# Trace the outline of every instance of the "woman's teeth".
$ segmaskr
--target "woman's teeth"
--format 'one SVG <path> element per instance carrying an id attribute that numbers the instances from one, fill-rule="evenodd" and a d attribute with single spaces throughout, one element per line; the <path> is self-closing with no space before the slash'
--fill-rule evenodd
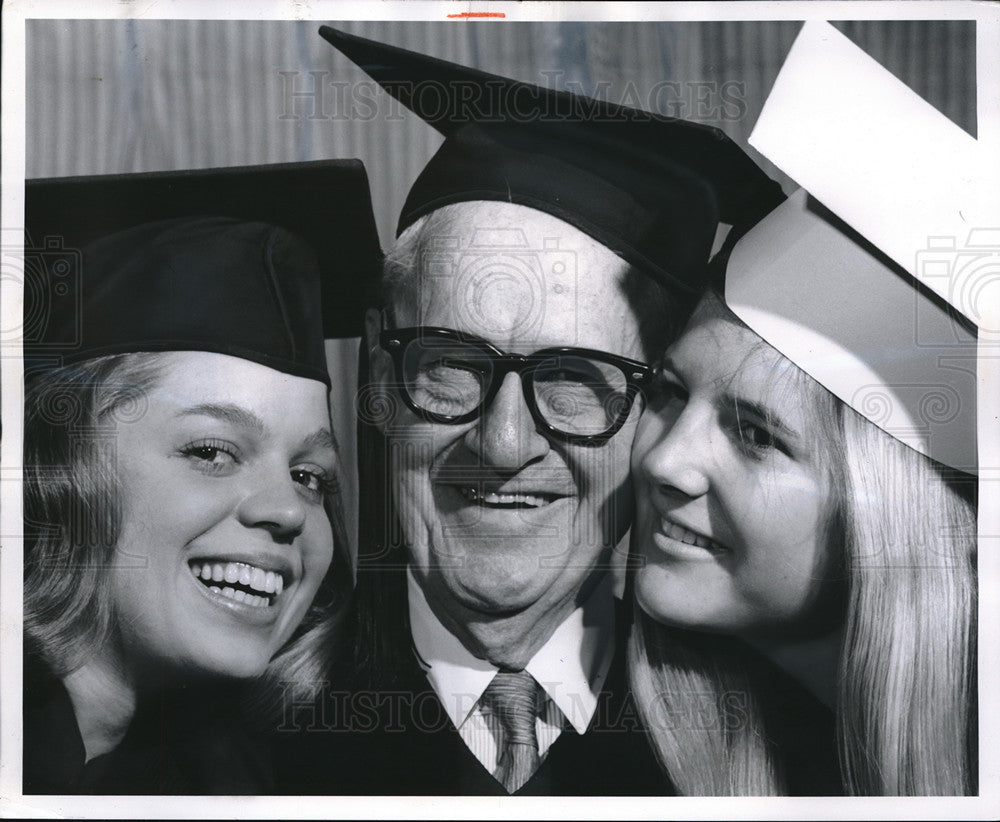
<path id="1" fill-rule="evenodd" d="M 694 546 L 712 550 L 721 550 L 722 546 L 715 542 L 683 527 L 667 519 L 661 519 L 661 531 L 669 538 Z"/>
<path id="2" fill-rule="evenodd" d="M 242 603 L 255 607 L 269 607 L 282 592 L 284 587 L 284 579 L 280 573 L 239 562 L 217 563 L 203 562 L 192 562 L 189 566 L 194 576 L 213 592 Z"/>

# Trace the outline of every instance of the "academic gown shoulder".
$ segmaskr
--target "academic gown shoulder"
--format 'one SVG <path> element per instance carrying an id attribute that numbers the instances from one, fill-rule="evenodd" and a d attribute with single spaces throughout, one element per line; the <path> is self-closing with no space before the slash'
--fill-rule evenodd
<path id="1" fill-rule="evenodd" d="M 237 712 L 212 697 L 200 697 L 194 693 L 171 693 L 140 709 L 117 748 L 88 761 L 69 695 L 60 681 L 39 662 L 28 662 L 24 674 L 23 793 L 28 794 L 229 794 L 246 795 L 270 792 L 274 780 L 264 743 L 242 728 Z"/>

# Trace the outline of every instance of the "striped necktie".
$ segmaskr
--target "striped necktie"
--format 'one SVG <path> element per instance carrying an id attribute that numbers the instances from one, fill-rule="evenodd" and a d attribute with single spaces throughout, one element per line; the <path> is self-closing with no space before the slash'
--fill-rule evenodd
<path id="1" fill-rule="evenodd" d="M 508 671 L 500 670 L 483 693 L 481 704 L 496 716 L 503 730 L 503 744 L 497 767 L 493 775 L 512 794 L 526 783 L 539 766 L 539 756 L 536 732 L 536 719 L 541 696 L 541 689 L 530 674 L 525 671 Z"/>

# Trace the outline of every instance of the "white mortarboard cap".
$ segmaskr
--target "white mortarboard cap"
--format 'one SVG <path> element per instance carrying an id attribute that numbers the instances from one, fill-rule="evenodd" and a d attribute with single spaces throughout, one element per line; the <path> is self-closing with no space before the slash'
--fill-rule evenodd
<path id="1" fill-rule="evenodd" d="M 976 471 L 976 335 L 949 311 L 944 300 L 975 316 L 976 266 L 955 265 L 960 254 L 928 240 L 951 236 L 963 245 L 972 225 L 1000 225 L 982 181 L 976 178 L 980 145 L 826 23 L 806 23 L 788 56 L 749 142 L 833 213 L 815 205 L 801 190 L 736 243 L 726 273 L 726 300 L 731 309 L 759 335 L 852 408 L 896 438 L 947 466 L 971 473 Z M 917 288 L 914 276 L 928 288 Z"/>
<path id="2" fill-rule="evenodd" d="M 734 248 L 727 267 L 725 294 L 727 305 L 756 333 L 852 408 L 902 442 L 951 467 L 974 473 L 976 464 L 976 338 L 937 301 L 918 294 L 908 276 L 843 226 L 837 226 L 799 190 L 741 239 Z"/>

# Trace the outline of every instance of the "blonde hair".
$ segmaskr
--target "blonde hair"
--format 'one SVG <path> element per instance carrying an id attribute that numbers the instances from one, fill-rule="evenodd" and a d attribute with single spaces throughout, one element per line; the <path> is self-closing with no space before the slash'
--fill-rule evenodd
<path id="1" fill-rule="evenodd" d="M 845 460 L 851 491 L 848 497 L 850 587 L 840 669 L 838 739 L 845 783 L 850 793 L 876 795 L 956 795 L 976 792 L 975 684 L 976 678 L 976 521 L 974 504 L 955 487 L 961 477 L 949 477 L 946 471 L 852 412 L 844 417 Z"/>
<path id="2" fill-rule="evenodd" d="M 25 547 L 24 552 L 24 621 L 27 650 L 42 657 L 55 674 L 64 676 L 84 664 L 110 637 L 114 622 L 107 569 L 111 563 L 121 527 L 121 490 L 108 449 L 108 422 L 140 412 L 143 398 L 160 376 L 163 354 L 128 354 L 94 359 L 30 377 L 25 393 L 24 476 Z"/>
<path id="3" fill-rule="evenodd" d="M 802 374 L 803 399 L 811 407 L 828 469 L 841 493 L 829 520 L 828 539 L 842 557 L 846 585 L 836 713 L 837 743 L 843 788 L 850 795 L 959 795 L 976 793 L 976 519 L 973 495 L 961 487 L 962 479 L 883 432 Z M 756 652 L 736 638 L 700 635 L 659 625 L 638 609 L 629 642 L 629 671 L 636 704 L 661 763 L 680 793 L 692 795 L 763 795 L 788 793 L 785 768 L 768 729 L 763 707 L 770 684 Z M 657 726 L 654 706 L 671 699 L 680 704 L 697 698 L 704 721 Z M 731 722 L 726 714 L 734 693 L 741 696 L 740 722 Z M 704 722 L 706 709 L 715 720 Z"/>
<path id="4" fill-rule="evenodd" d="M 637 606 L 629 639 L 628 660 L 632 695 L 657 757 L 679 795 L 755 796 L 783 794 L 776 753 L 763 730 L 763 708 L 759 701 L 764 682 L 756 683 L 748 663 L 749 649 L 730 636 L 698 634 L 659 625 Z M 697 712 L 685 707 L 696 703 Z"/>

